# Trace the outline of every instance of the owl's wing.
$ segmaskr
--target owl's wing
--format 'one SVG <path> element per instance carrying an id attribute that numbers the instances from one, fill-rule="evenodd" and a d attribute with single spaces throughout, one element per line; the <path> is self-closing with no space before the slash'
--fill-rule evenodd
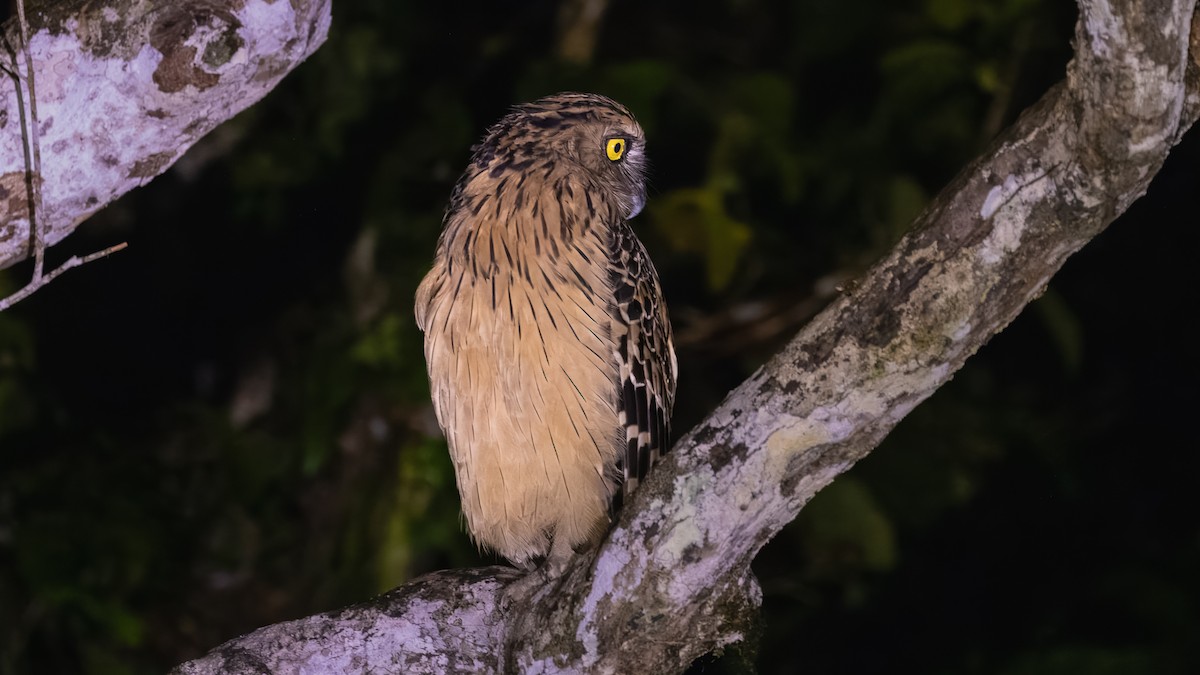
<path id="1" fill-rule="evenodd" d="M 618 406 L 620 422 L 625 431 L 625 450 L 618 456 L 617 473 L 622 482 L 614 493 L 611 506 L 614 513 L 669 447 L 669 421 L 675 398 L 677 369 L 670 324 L 657 273 L 645 249 L 627 223 L 621 223 L 615 230 L 612 258 L 612 277 L 615 299 L 613 338 L 620 364 Z"/>

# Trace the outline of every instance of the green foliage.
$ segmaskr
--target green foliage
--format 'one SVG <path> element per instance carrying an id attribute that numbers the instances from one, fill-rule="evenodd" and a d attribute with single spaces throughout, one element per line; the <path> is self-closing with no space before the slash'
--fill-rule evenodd
<path id="1" fill-rule="evenodd" d="M 411 359 L 412 349 L 405 349 L 404 336 L 407 322 L 395 313 L 388 313 L 370 327 L 358 340 L 351 350 L 353 359 L 364 366 L 377 369 L 402 366 Z"/>
<path id="2" fill-rule="evenodd" d="M 722 290 L 730 283 L 738 262 L 752 235 L 752 230 L 748 225 L 731 217 L 725 209 L 722 189 L 715 186 L 707 188 L 681 188 L 664 195 L 654 206 L 651 212 L 662 236 L 675 250 L 704 256 L 708 286 L 712 290 Z"/>
<path id="3" fill-rule="evenodd" d="M 1033 308 L 1037 311 L 1059 352 L 1063 366 L 1069 372 L 1078 372 L 1083 362 L 1084 339 L 1082 328 L 1076 315 L 1061 295 L 1052 289 L 1048 289 L 1046 293 L 1033 304 Z"/>
<path id="4" fill-rule="evenodd" d="M 33 423 L 35 409 L 27 383 L 35 369 L 35 347 L 33 337 L 27 326 L 11 316 L 0 314 L 0 438 L 18 431 Z"/>
<path id="5" fill-rule="evenodd" d="M 635 224 L 653 254 L 671 305 L 683 371 L 675 428 L 683 432 L 798 328 L 812 287 L 855 275 L 897 240 L 943 184 L 1063 72 L 1073 19 L 1070 4 L 1043 0 L 806 2 L 611 3 L 591 65 L 563 64 L 552 53 L 556 5 L 502 3 L 478 7 L 360 0 L 337 4 L 331 41 L 266 99 L 217 131 L 206 152 L 218 158 L 194 176 L 167 175 L 102 212 L 71 239 L 119 231 L 134 243 L 124 258 L 68 275 L 0 319 L 0 673 L 151 673 L 259 625 L 354 603 L 429 570 L 482 562 L 462 530 L 452 468 L 433 418 L 411 298 L 429 263 L 447 197 L 474 141 L 510 104 L 568 88 L 606 92 L 634 109 L 648 134 L 651 165 L 650 204 Z M 1190 412 L 1188 397 L 1158 377 L 1188 365 L 1189 342 L 1150 307 L 1130 278 L 1155 278 L 1175 268 L 1159 258 L 1188 249 L 1174 245 L 1128 257 L 1154 261 L 1150 271 L 1096 275 L 1055 286 L 851 472 L 824 490 L 754 562 L 766 594 L 759 672 L 1185 673 L 1199 619 L 1193 508 L 1175 494 L 1197 471 L 1138 476 L 1136 461 L 1156 448 L 1191 456 L 1163 427 Z M 1149 343 L 1139 330 L 1110 339 L 1118 306 L 1133 308 L 1121 325 L 1155 327 Z M 24 278 L 22 269 L 0 273 L 0 288 L 13 290 Z M 704 672 L 746 669 L 746 653 Z M 787 311 L 758 316 L 774 302 Z"/>
<path id="6" fill-rule="evenodd" d="M 853 570 L 885 572 L 895 565 L 897 554 L 894 527 L 864 484 L 849 476 L 832 484 L 812 500 L 797 523 L 806 544 L 813 552 L 811 556 L 815 566 L 824 567 L 826 575 L 835 569 L 840 574 Z"/>
<path id="7" fill-rule="evenodd" d="M 410 448 L 400 459 L 394 497 L 384 512 L 385 521 L 377 566 L 377 589 L 381 592 L 391 589 L 427 569 L 428 563 L 424 561 L 430 551 L 450 551 L 457 565 L 470 565 L 473 561 L 464 548 L 458 518 L 459 509 L 452 465 L 444 442 L 431 441 Z"/>

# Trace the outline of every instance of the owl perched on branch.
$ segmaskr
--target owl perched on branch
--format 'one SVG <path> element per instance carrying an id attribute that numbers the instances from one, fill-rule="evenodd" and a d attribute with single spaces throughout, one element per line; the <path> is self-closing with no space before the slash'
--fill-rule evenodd
<path id="1" fill-rule="evenodd" d="M 629 111 L 614 100 L 594 94 L 562 93 L 517 107 L 488 130 L 452 193 L 433 266 L 416 293 L 416 319 L 425 336 L 425 351 L 435 411 L 448 441 L 467 526 L 475 542 L 528 569 L 544 556 L 559 564 L 603 533 L 609 517 L 667 449 L 668 422 L 675 395 L 677 369 L 669 322 L 656 270 L 628 223 L 645 205 L 644 133 Z"/>

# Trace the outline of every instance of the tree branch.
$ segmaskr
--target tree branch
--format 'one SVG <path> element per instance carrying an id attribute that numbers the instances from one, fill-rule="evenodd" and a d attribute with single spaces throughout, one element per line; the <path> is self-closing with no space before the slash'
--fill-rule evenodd
<path id="1" fill-rule="evenodd" d="M 687 434 L 635 495 L 604 542 L 555 580 L 493 568 L 428 575 L 362 606 L 259 629 L 175 670 L 187 674 L 314 671 L 493 672 L 679 672 L 697 656 L 740 639 L 760 597 L 748 565 L 765 543 L 792 519 L 814 494 L 868 453 L 905 415 L 951 377 L 964 361 L 1040 294 L 1059 267 L 1143 193 L 1172 147 L 1200 113 L 1200 48 L 1194 34 L 1196 2 L 1083 0 L 1067 80 L 1052 89 L 942 191 L 898 245 L 800 332 L 787 347 L 734 391 L 704 422 Z"/>
<path id="2" fill-rule="evenodd" d="M 28 37 L 37 77 L 40 145 L 46 149 L 36 181 L 42 192 L 43 210 L 37 214 L 47 247 L 59 242 L 82 221 L 124 193 L 147 182 L 163 172 L 203 135 L 262 97 L 324 41 L 330 24 L 330 0 L 187 0 L 165 3 L 154 0 L 106 0 L 84 3 L 45 3 L 28 17 L 35 33 Z M 29 213 L 20 124 L 0 124 L 0 270 L 30 255 Z M 8 77 L 0 81 L 0 99 L 7 110 L 17 110 L 17 88 Z M 13 21 L 4 27 L 9 44 L 19 44 L 19 26 Z"/>
<path id="3" fill-rule="evenodd" d="M 127 247 L 127 242 L 123 242 L 83 256 L 74 255 L 50 272 L 37 276 L 25 286 L 9 296 L 0 299 L 0 311 L 4 311 L 24 299 L 51 282 L 66 271 L 108 256 Z"/>

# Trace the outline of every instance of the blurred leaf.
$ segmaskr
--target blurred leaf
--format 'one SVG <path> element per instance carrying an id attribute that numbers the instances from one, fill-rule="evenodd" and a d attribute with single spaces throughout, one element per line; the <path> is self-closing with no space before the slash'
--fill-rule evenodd
<path id="1" fill-rule="evenodd" d="M 760 72 L 733 79 L 730 85 L 729 98 L 748 119 L 753 121 L 752 126 L 755 133 L 769 142 L 783 139 L 789 134 L 793 120 L 795 97 L 795 85 L 777 74 Z"/>
<path id="2" fill-rule="evenodd" d="M 389 590 L 409 579 L 422 569 L 418 562 L 421 555 L 433 551 L 463 550 L 470 542 L 462 528 L 453 471 L 445 441 L 439 439 L 432 439 L 401 448 L 397 483 L 387 510 L 379 549 L 378 590 Z"/>
<path id="3" fill-rule="evenodd" d="M 881 60 L 881 69 L 891 89 L 899 94 L 908 102 L 918 102 L 932 92 L 943 90 L 953 83 L 962 81 L 970 71 L 971 57 L 961 46 L 951 41 L 931 38 L 906 44 L 887 52 Z"/>
<path id="4" fill-rule="evenodd" d="M 988 93 L 994 93 L 1001 88 L 1001 77 L 996 63 L 992 62 L 986 62 L 978 65 L 975 70 L 975 79 L 976 83 L 981 90 Z"/>
<path id="5" fill-rule="evenodd" d="M 0 270 L 0 298 L 4 298 L 9 296 L 20 289 L 23 283 L 16 278 L 13 269 Z"/>
<path id="6" fill-rule="evenodd" d="M 946 30 L 958 30 L 972 16 L 977 3 L 972 0 L 926 0 L 925 4 L 927 13 L 937 26 Z"/>
<path id="7" fill-rule="evenodd" d="M 20 368 L 24 369 L 33 367 L 35 350 L 33 335 L 27 324 L 16 316 L 8 313 L 0 313 L 0 374 L 6 369 Z"/>
<path id="8" fill-rule="evenodd" d="M 1033 303 L 1033 307 L 1043 322 L 1053 343 L 1058 350 L 1064 369 L 1069 373 L 1078 373 L 1083 362 L 1084 354 L 1084 343 L 1083 330 L 1077 316 L 1062 296 L 1052 288 L 1047 288 L 1045 293 Z"/>
<path id="9" fill-rule="evenodd" d="M 888 194 L 887 224 L 888 240 L 880 243 L 881 246 L 891 244 L 898 240 L 909 227 L 924 208 L 928 201 L 928 197 L 923 189 L 915 179 L 907 175 L 898 175 L 893 177 L 889 185 Z"/>
<path id="10" fill-rule="evenodd" d="M 37 407 L 29 387 L 29 381 L 36 362 L 35 356 L 34 337 L 26 324 L 15 316 L 0 313 L 0 438 L 31 424 L 36 417 Z"/>
<path id="11" fill-rule="evenodd" d="M 88 612 L 112 637 L 117 644 L 128 647 L 135 647 L 141 643 L 145 634 L 145 624 L 143 620 L 128 608 L 118 603 L 97 601 L 89 604 Z"/>
<path id="12" fill-rule="evenodd" d="M 409 361 L 411 354 L 404 350 L 403 332 L 408 328 L 408 317 L 402 318 L 396 312 L 389 312 L 380 318 L 367 332 L 362 335 L 352 349 L 352 358 L 357 362 L 370 367 L 379 368 L 392 368 L 404 365 Z"/>
<path id="13" fill-rule="evenodd" d="M 818 493 L 805 508 L 800 521 L 806 545 L 818 560 L 825 560 L 836 566 L 848 565 L 862 569 L 879 572 L 889 570 L 896 564 L 897 554 L 895 534 L 891 521 L 881 509 L 865 484 L 853 476 L 842 476 Z"/>
<path id="14" fill-rule="evenodd" d="M 656 200 L 651 207 L 655 226 L 676 250 L 699 254 L 704 257 L 708 287 L 713 290 L 724 289 L 731 280 L 736 267 L 752 236 L 751 227 L 730 217 L 725 209 L 722 191 L 712 188 L 685 188 L 672 191 Z"/>

